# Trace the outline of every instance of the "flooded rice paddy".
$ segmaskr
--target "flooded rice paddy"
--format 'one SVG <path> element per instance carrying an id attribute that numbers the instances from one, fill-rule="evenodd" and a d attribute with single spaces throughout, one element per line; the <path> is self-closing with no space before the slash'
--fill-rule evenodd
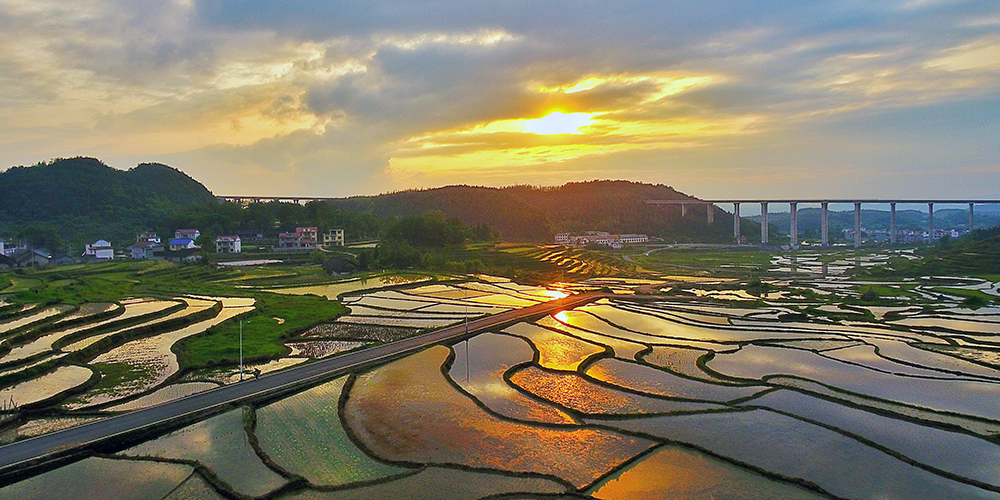
<path id="1" fill-rule="evenodd" d="M 1000 499 L 1000 327 L 995 310 L 978 311 L 962 307 L 960 299 L 934 295 L 933 304 L 835 307 L 782 294 L 747 297 L 735 292 L 729 296 L 654 297 L 640 300 L 617 294 L 575 309 L 516 323 L 335 378 L 288 397 L 232 410 L 104 458 L 91 458 L 0 489 L 0 497 L 78 494 L 62 482 L 85 476 L 103 478 L 129 467 L 145 476 L 108 480 L 109 489 L 152 498 L 415 498 L 570 498 L 627 499 L 655 498 L 866 499 Z M 571 287 L 533 287 L 497 280 L 470 284 L 421 284 L 342 296 L 352 312 L 334 322 L 311 327 L 289 342 L 287 356 L 260 366 L 269 370 L 413 335 L 426 327 L 502 311 L 555 298 Z M 140 389 L 122 389 L 102 407 L 109 414 L 157 403 L 239 380 L 231 368 L 205 370 L 162 385 L 169 370 L 169 345 L 193 331 L 178 330 L 120 346 L 96 359 L 106 363 L 142 363 Z M 59 374 L 60 381 L 37 379 L 36 397 L 82 384 L 83 366 Z M 821 288 L 841 300 L 856 296 L 856 286 Z M 0 437 L 9 441 L 30 435 L 21 422 Z M 94 405 L 93 388 L 76 399 Z M 605 280 L 601 286 L 648 286 Z M 53 428 L 77 423 L 52 420 Z"/>

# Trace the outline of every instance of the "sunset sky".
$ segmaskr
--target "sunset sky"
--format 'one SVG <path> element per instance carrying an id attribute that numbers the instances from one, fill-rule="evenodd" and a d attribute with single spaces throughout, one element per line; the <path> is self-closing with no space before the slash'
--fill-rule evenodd
<path id="1" fill-rule="evenodd" d="M 495 1 L 53 0 L 0 0 L 0 166 L 28 165 L 58 157 L 94 156 L 121 170 L 154 160 L 180 168 L 218 194 L 342 196 L 458 183 L 495 186 L 519 184 L 551 185 L 590 179 L 624 179 L 666 184 L 699 197 L 1000 197 L 1000 1 L 810 1 Z"/>

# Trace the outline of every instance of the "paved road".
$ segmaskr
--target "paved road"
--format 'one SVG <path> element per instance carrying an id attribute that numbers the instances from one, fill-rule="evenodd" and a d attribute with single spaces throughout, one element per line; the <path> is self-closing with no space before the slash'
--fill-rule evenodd
<path id="1" fill-rule="evenodd" d="M 418 336 L 290 368 L 253 379 L 207 391 L 152 407 L 115 416 L 0 447 L 0 486 L 63 463 L 85 457 L 96 450 L 105 451 L 126 445 L 153 430 L 162 431 L 224 411 L 238 405 L 294 392 L 299 388 L 338 376 L 363 366 L 403 356 L 434 344 L 460 338 L 467 332 L 465 323 Z M 573 296 L 481 318 L 468 322 L 468 333 L 474 333 L 519 320 L 575 307 L 608 295 L 593 293 Z"/>

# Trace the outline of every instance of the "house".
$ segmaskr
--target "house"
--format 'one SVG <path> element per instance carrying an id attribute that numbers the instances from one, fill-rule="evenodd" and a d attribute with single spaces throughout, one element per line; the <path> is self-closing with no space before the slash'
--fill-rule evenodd
<path id="1" fill-rule="evenodd" d="M 216 253 L 241 253 L 241 238 L 237 235 L 223 235 L 217 237 L 215 241 L 216 245 Z"/>
<path id="2" fill-rule="evenodd" d="M 236 235 L 240 237 L 242 241 L 258 241 L 264 238 L 264 235 L 262 231 L 255 229 L 240 229 L 236 231 Z"/>
<path id="3" fill-rule="evenodd" d="M 618 235 L 618 239 L 621 243 L 625 244 L 644 243 L 648 242 L 648 236 L 644 234 L 621 234 L 623 235 Z"/>
<path id="4" fill-rule="evenodd" d="M 18 250 L 12 253 L 8 257 L 12 263 L 12 267 L 44 267 L 50 264 L 51 256 L 50 252 L 43 248 L 38 248 L 34 249 L 28 249 Z"/>
<path id="5" fill-rule="evenodd" d="M 193 240 L 188 238 L 176 238 L 169 241 L 169 251 L 176 251 L 186 249 L 192 249 L 199 248 L 195 244 Z"/>
<path id="6" fill-rule="evenodd" d="M 129 247 L 133 259 L 153 259 L 156 253 L 163 251 L 163 246 L 157 243 L 154 243 L 150 241 L 138 241 Z"/>
<path id="7" fill-rule="evenodd" d="M 345 244 L 345 233 L 343 229 L 330 229 L 328 232 L 323 234 L 323 245 L 344 246 Z"/>
<path id="8" fill-rule="evenodd" d="M 336 274 L 338 275 L 349 274 L 357 269 L 357 266 L 352 262 L 340 256 L 335 256 L 325 261 L 322 265 L 325 272 L 332 275 Z"/>
<path id="9" fill-rule="evenodd" d="M 313 250 L 317 248 L 317 235 L 318 231 L 316 227 L 297 227 L 295 232 L 283 232 L 278 234 L 278 244 L 277 249 L 282 250 Z"/>
<path id="10" fill-rule="evenodd" d="M 136 235 L 136 242 L 147 242 L 159 245 L 161 241 L 160 237 L 154 232 L 141 232 Z"/>
<path id="11" fill-rule="evenodd" d="M 56 265 L 62 265 L 69 264 L 80 261 L 80 259 L 75 259 L 67 255 L 60 253 L 56 254 L 51 254 L 49 257 L 49 264 Z"/>
<path id="12" fill-rule="evenodd" d="M 201 234 L 199 230 L 195 229 L 177 229 L 174 234 L 174 239 L 184 239 L 197 240 Z"/>
<path id="13" fill-rule="evenodd" d="M 193 263 L 202 261 L 202 256 L 198 247 L 194 247 L 192 248 L 185 248 L 174 251 L 166 252 L 164 255 L 164 259 L 172 262 L 183 263 Z"/>
<path id="14" fill-rule="evenodd" d="M 100 260 L 114 260 L 114 251 L 111 242 L 101 239 L 92 244 L 85 245 L 85 250 L 82 256 L 91 257 Z"/>
<path id="15" fill-rule="evenodd" d="M 20 250 L 27 250 L 27 245 L 24 241 L 20 241 L 8 240 L 6 241 L 0 240 L 0 254 L 9 256 L 16 252 Z"/>
<path id="16" fill-rule="evenodd" d="M 582 247 L 592 244 L 611 246 L 614 249 L 620 249 L 626 244 L 645 243 L 649 241 L 647 235 L 643 234 L 613 234 L 601 231 L 588 231 L 583 235 L 574 236 L 567 233 L 560 233 L 556 235 L 556 243 L 569 246 Z"/>

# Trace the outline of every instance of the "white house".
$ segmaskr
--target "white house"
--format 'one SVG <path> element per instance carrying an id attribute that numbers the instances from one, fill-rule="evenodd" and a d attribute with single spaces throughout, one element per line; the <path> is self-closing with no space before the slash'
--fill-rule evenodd
<path id="1" fill-rule="evenodd" d="M 174 238 L 169 243 L 169 249 L 172 251 L 197 248 L 193 240 L 188 238 Z"/>
<path id="2" fill-rule="evenodd" d="M 345 246 L 345 233 L 343 229 L 330 229 L 327 233 L 322 234 L 323 243 L 324 245 Z"/>
<path id="3" fill-rule="evenodd" d="M 312 250 L 317 248 L 317 241 L 316 237 L 318 232 L 316 227 L 297 227 L 295 232 L 283 232 L 278 235 L 279 240 L 277 249 L 284 250 Z"/>
<path id="4" fill-rule="evenodd" d="M 241 237 L 234 235 L 223 235 L 217 237 L 215 241 L 216 245 L 216 253 L 241 253 Z"/>
<path id="5" fill-rule="evenodd" d="M 174 234 L 174 239 L 185 239 L 196 240 L 201 234 L 199 230 L 195 229 L 177 229 Z"/>
<path id="6" fill-rule="evenodd" d="M 154 232 L 141 232 L 136 235 L 136 242 L 147 242 L 159 245 L 161 241 L 160 237 Z"/>
<path id="7" fill-rule="evenodd" d="M 111 242 L 104 240 L 98 240 L 94 243 L 85 245 L 85 249 L 84 256 L 90 256 L 100 260 L 114 260 L 114 254 Z"/>

